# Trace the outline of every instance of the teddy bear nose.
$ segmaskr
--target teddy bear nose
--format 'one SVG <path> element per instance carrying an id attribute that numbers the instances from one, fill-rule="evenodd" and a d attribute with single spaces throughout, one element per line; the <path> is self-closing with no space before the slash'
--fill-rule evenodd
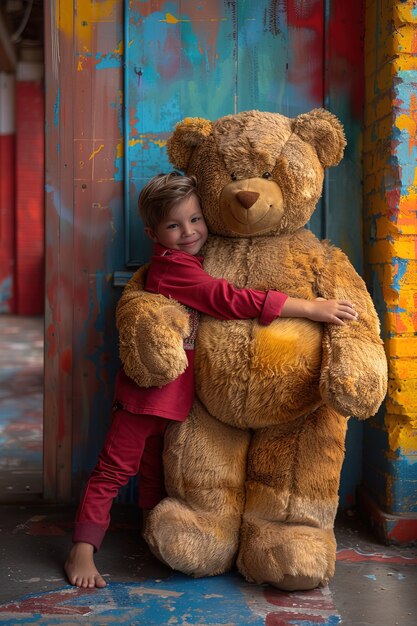
<path id="1" fill-rule="evenodd" d="M 244 208 L 248 210 L 249 209 L 253 206 L 259 197 L 259 193 L 247 191 L 239 191 L 236 195 L 237 198 Z"/>

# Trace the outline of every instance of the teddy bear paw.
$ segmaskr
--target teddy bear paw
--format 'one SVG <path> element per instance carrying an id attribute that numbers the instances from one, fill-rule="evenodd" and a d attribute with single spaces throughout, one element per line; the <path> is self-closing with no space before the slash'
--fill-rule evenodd
<path id="1" fill-rule="evenodd" d="M 239 517 L 225 518 L 215 514 L 191 509 L 188 505 L 172 498 L 166 498 L 155 507 L 149 514 L 144 532 L 144 536 L 151 550 L 156 557 L 171 568 L 196 577 L 201 577 L 220 574 L 230 569 L 233 565 L 237 549 Z"/>
<path id="2" fill-rule="evenodd" d="M 326 585 L 333 574 L 336 554 L 336 546 L 333 531 L 297 524 L 264 521 L 252 517 L 246 519 L 242 527 L 242 531 L 239 555 L 237 561 L 237 567 L 249 582 L 254 582 L 258 584 L 267 583 L 285 591 L 307 590 Z"/>

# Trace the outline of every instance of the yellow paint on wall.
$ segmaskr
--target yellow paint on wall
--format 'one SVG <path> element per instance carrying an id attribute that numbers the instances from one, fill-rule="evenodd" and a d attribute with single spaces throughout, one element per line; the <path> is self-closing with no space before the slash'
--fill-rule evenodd
<path id="1" fill-rule="evenodd" d="M 124 49 L 123 41 L 122 39 L 119 43 L 119 44 L 114 50 L 114 54 L 117 55 L 123 55 Z"/>
<path id="2" fill-rule="evenodd" d="M 160 139 L 156 139 L 152 136 L 146 135 L 142 135 L 141 138 L 136 139 L 130 139 L 129 142 L 129 147 L 133 147 L 138 144 L 151 143 L 154 145 L 156 145 L 161 148 L 166 146 L 167 140 Z"/>
<path id="3" fill-rule="evenodd" d="M 417 378 L 417 357 L 404 357 L 400 359 L 390 359 L 390 374 L 394 379 L 398 379 L 400 380 L 410 378 Z"/>
<path id="4" fill-rule="evenodd" d="M 388 332 L 400 334 L 408 334 L 412 333 L 417 332 L 417 321 L 415 315 L 407 312 L 408 313 L 403 313 L 391 314 L 386 320 L 386 328 Z"/>
<path id="5" fill-rule="evenodd" d="M 96 0 L 86 0 L 78 3 L 77 11 L 75 13 L 75 27 L 77 38 L 81 44 L 89 43 L 93 41 L 96 28 L 96 25 L 108 23 L 115 23 L 121 21 L 122 7 L 120 1 L 116 0 L 102 0 L 99 2 Z M 113 53 L 119 54 L 119 50 L 122 44 L 118 41 L 118 46 L 113 51 Z M 95 48 L 97 52 L 97 44 L 94 44 Z"/>
<path id="6" fill-rule="evenodd" d="M 89 158 L 89 160 L 91 160 L 104 148 L 104 144 L 101 144 L 97 149 L 93 151 Z"/>
<path id="7" fill-rule="evenodd" d="M 417 379 L 410 379 L 394 380 L 390 381 L 388 391 L 388 397 L 391 402 L 405 409 L 406 413 L 417 413 Z"/>
<path id="8" fill-rule="evenodd" d="M 65 35 L 70 36 L 73 31 L 73 24 L 74 10 L 73 3 L 65 0 L 55 0 L 55 19 L 56 21 L 55 28 L 59 31 Z"/>
<path id="9" fill-rule="evenodd" d="M 406 421 L 396 415 L 389 414 L 385 416 L 385 422 L 388 433 L 389 448 L 393 451 L 397 451 L 399 448 L 403 454 L 417 453 L 417 415 L 416 413 L 410 421 Z"/>
<path id="10" fill-rule="evenodd" d="M 74 16 L 77 24 L 77 28 L 85 28 L 90 36 L 90 24 L 98 22 L 115 21 L 115 9 L 118 4 L 118 0 L 100 0 L 100 3 L 95 0 L 85 0 L 77 3 L 77 8 L 74 7 L 74 3 L 67 0 L 55 0 L 56 28 L 62 33 L 68 36 L 73 33 Z"/>
<path id="11" fill-rule="evenodd" d="M 363 141 L 365 154 L 369 150 L 375 150 L 375 146 L 377 141 L 381 142 L 391 137 L 392 135 L 392 123 L 391 118 L 384 118 L 380 120 L 373 119 L 369 125 L 365 127 L 363 135 Z"/>
<path id="12" fill-rule="evenodd" d="M 396 24 L 404 26 L 406 24 L 415 25 L 416 23 L 415 11 L 416 5 L 414 0 L 407 0 L 400 2 L 393 2 L 393 17 Z"/>
<path id="13" fill-rule="evenodd" d="M 166 13 L 166 15 L 165 20 L 160 20 L 161 22 L 165 22 L 169 24 L 176 24 L 180 22 L 191 21 L 189 20 L 181 20 L 177 18 L 171 14 L 170 13 Z"/>
<path id="14" fill-rule="evenodd" d="M 173 15 L 170 13 L 166 13 L 165 17 L 166 18 L 159 21 L 162 22 L 170 24 L 176 24 L 182 22 L 184 23 L 191 22 L 192 20 L 188 19 L 178 18 Z M 223 17 L 220 17 L 216 18 L 205 18 L 204 21 L 207 22 L 215 22 L 226 21 L 227 18 Z M 193 21 L 197 21 L 198 20 L 194 20 Z"/>
<path id="15" fill-rule="evenodd" d="M 401 114 L 403 115 L 399 115 L 396 119 L 396 125 L 399 130 L 403 130 L 405 129 L 408 131 L 409 135 L 415 136 L 416 132 L 416 121 L 414 120 L 409 116 L 405 114 Z"/>
<path id="16" fill-rule="evenodd" d="M 386 353 L 389 358 L 403 358 L 401 357 L 411 358 L 416 357 L 417 353 L 417 336 L 396 336 L 398 337 L 387 338 L 384 342 Z"/>
<path id="17" fill-rule="evenodd" d="M 415 55 L 409 54 L 405 54 L 401 53 L 395 59 L 392 64 L 393 68 L 393 73 L 398 75 L 398 72 L 409 71 L 413 71 L 417 69 L 417 59 Z"/>
<path id="18" fill-rule="evenodd" d="M 399 257 L 403 259 L 416 259 L 416 238 L 412 236 L 403 236 L 401 239 L 392 241 L 384 240 L 377 241 L 369 246 L 368 255 L 368 261 L 372 264 L 379 263 L 384 259 L 390 260 L 394 257 Z"/>
<path id="19" fill-rule="evenodd" d="M 386 413 L 403 417 L 403 419 L 410 419 L 414 421 L 417 416 L 417 412 L 416 408 L 409 407 L 404 405 L 393 402 L 388 395 L 385 401 L 385 407 Z"/>
<path id="20" fill-rule="evenodd" d="M 390 91 L 392 87 L 392 69 L 390 64 L 388 63 L 377 68 L 376 69 L 373 63 L 374 59 L 374 53 L 369 60 L 365 59 L 365 74 L 370 74 L 365 85 L 365 96 L 368 101 L 374 99 L 377 94 L 380 98 L 382 94 L 386 94 L 387 99 L 390 101 Z M 380 116 L 372 116 L 376 119 L 380 119 Z M 367 63 L 368 60 L 369 66 Z"/>
<path id="21" fill-rule="evenodd" d="M 117 144 L 116 149 L 116 158 L 118 159 L 122 157 L 123 157 L 124 151 L 124 144 L 123 139 Z"/>
<path id="22" fill-rule="evenodd" d="M 76 14 L 79 21 L 91 22 L 114 21 L 115 13 L 114 15 L 115 8 L 118 3 L 118 0 L 100 0 L 100 3 L 96 0 L 83 0 L 82 2 L 78 2 Z M 67 0 L 62 0 L 65 2 L 73 7 L 73 3 L 67 2 Z"/>

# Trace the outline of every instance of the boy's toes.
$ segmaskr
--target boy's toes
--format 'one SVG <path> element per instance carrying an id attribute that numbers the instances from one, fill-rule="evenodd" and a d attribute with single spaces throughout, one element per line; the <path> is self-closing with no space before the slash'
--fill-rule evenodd
<path id="1" fill-rule="evenodd" d="M 97 575 L 95 578 L 95 586 L 99 588 L 103 588 L 103 587 L 107 586 L 107 584 L 103 577 L 101 575 Z"/>

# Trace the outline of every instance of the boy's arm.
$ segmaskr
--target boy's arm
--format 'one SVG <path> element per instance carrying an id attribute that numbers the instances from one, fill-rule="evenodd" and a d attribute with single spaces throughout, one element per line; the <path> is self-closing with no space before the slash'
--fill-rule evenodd
<path id="1" fill-rule="evenodd" d="M 221 320 L 246 319 L 258 319 L 260 324 L 267 325 L 277 317 L 301 317 L 316 321 L 344 324 L 344 320 L 356 319 L 357 315 L 349 301 L 326 300 L 320 299 L 312 301 L 290 297 L 276 290 L 263 291 L 246 288 L 238 288 L 224 279 L 213 277 L 206 273 L 198 259 L 190 255 L 175 254 L 158 258 L 159 270 L 156 275 L 159 279 L 153 283 L 147 280 L 147 289 L 170 297 L 201 312 Z"/>
<path id="2" fill-rule="evenodd" d="M 151 274 L 146 283 L 146 289 L 154 293 L 160 293 L 200 312 L 221 320 L 252 319 L 258 318 L 260 324 L 268 324 L 281 314 L 282 308 L 288 296 L 276 290 L 264 291 L 245 288 L 238 288 L 224 279 L 210 276 L 202 267 L 198 258 L 188 255 L 178 255 L 157 258 L 156 262 L 159 266 L 154 274 L 154 281 Z"/>

